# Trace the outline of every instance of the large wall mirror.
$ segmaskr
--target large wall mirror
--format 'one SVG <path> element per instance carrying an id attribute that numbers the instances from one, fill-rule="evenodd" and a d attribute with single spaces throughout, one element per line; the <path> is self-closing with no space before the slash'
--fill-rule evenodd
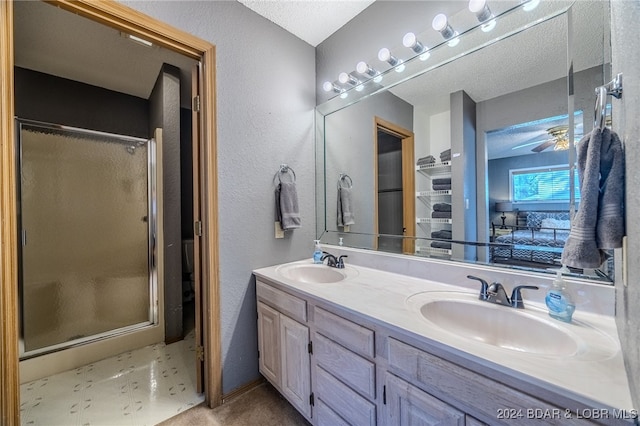
<path id="1" fill-rule="evenodd" d="M 545 272 L 561 267 L 560 258 L 580 196 L 574 145 L 594 127 L 595 88 L 609 81 L 611 64 L 609 1 L 564 1 L 542 2 L 534 10 L 525 10 L 528 3 L 500 2 L 505 9 L 497 18 L 491 32 L 476 21 L 459 34 L 459 43 L 453 47 L 432 30 L 417 35 L 422 41 L 435 35 L 429 59 L 416 54 L 405 59 L 403 72 L 378 62 L 382 80 L 352 73 L 362 84 L 350 87 L 317 108 L 318 232 L 324 242 L 336 245 L 341 237 L 345 246 Z M 613 250 L 599 269 L 570 269 L 573 275 L 607 283 L 613 282 Z M 347 224 L 340 213 L 347 208 L 354 215 Z M 412 52 L 400 45 L 395 52 Z M 458 15 L 471 15 L 465 7 Z"/>

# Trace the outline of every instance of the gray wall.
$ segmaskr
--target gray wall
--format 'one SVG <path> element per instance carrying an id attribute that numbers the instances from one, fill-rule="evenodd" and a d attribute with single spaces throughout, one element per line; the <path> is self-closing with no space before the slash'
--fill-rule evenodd
<path id="1" fill-rule="evenodd" d="M 637 166 L 640 162 L 640 122 L 638 118 L 640 114 L 640 32 L 637 27 L 640 20 L 640 3 L 636 1 L 625 1 L 617 0 L 612 2 L 612 36 L 613 74 L 620 72 L 624 73 L 624 92 L 622 100 L 612 100 L 614 121 L 614 128 L 622 138 L 625 147 L 626 165 L 626 194 L 625 198 L 626 216 L 626 231 L 628 242 L 628 248 L 625 252 L 627 262 L 628 286 L 624 284 L 622 274 L 616 272 L 616 309 L 618 330 L 622 345 L 635 408 L 640 408 L 640 312 L 640 228 L 640 222 L 637 215 L 640 210 L 640 175 L 637 171 Z M 617 257 L 620 250 L 616 250 Z"/>
<path id="2" fill-rule="evenodd" d="M 27 69 L 15 67 L 15 107 L 17 117 L 23 118 L 125 135 L 148 138 L 149 104 L 147 100 L 98 87 Z"/>
<path id="3" fill-rule="evenodd" d="M 126 5 L 216 45 L 216 75 L 220 250 L 221 321 L 223 373 L 223 394 L 260 377 L 258 371 L 255 289 L 252 270 L 261 267 L 311 257 L 315 235 L 314 182 L 314 139 L 315 75 L 314 48 L 235 1 L 125 1 Z M 302 228 L 287 233 L 284 239 L 274 240 L 273 177 L 281 163 L 286 163 L 296 171 Z"/>
<path id="4" fill-rule="evenodd" d="M 180 156 L 180 72 L 178 68 L 165 64 L 161 69 L 149 99 L 151 120 L 150 118 L 149 133 L 153 135 L 155 128 L 162 128 L 162 146 L 163 226 L 164 262 L 164 315 L 165 341 L 169 343 L 179 340 L 183 337 L 182 273 L 181 233 L 181 190 L 180 161 L 176 161 Z"/>

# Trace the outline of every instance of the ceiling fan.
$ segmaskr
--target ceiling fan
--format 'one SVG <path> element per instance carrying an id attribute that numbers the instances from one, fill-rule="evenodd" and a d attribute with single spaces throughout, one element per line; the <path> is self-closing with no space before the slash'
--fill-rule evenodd
<path id="1" fill-rule="evenodd" d="M 554 150 L 567 150 L 569 147 L 569 141 L 567 136 L 568 130 L 568 126 L 564 125 L 560 125 L 549 128 L 546 130 L 550 138 L 548 139 L 532 149 L 532 152 L 541 152 L 548 148 L 552 146 Z"/>
<path id="2" fill-rule="evenodd" d="M 543 151 L 553 146 L 554 150 L 565 150 L 569 148 L 569 141 L 567 136 L 568 130 L 568 125 L 558 125 L 546 129 L 543 140 L 539 135 L 523 143 L 511 148 L 513 150 L 537 144 L 531 151 L 538 153 Z"/>

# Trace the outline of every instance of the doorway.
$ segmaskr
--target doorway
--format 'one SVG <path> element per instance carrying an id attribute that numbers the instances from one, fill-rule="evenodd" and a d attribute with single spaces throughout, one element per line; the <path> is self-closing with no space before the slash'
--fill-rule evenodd
<path id="1" fill-rule="evenodd" d="M 415 176 L 414 153 L 414 136 L 413 132 L 375 116 L 374 150 L 375 196 L 375 232 L 378 236 L 375 249 L 383 251 L 408 254 L 413 254 L 415 250 L 415 227 L 416 223 L 415 206 Z"/>
<path id="2" fill-rule="evenodd" d="M 204 370 L 203 388 L 208 406 L 220 405 L 221 399 L 221 371 L 219 334 L 218 268 L 216 198 L 217 189 L 216 170 L 214 66 L 215 47 L 206 42 L 154 20 L 117 3 L 108 2 L 100 3 L 79 1 L 75 2 L 51 2 L 55 5 L 120 32 L 133 35 L 179 54 L 199 61 L 194 84 L 198 108 L 194 108 L 192 121 L 193 129 L 192 147 L 194 162 L 193 180 L 194 202 L 194 221 L 201 231 L 194 235 L 194 258 L 197 262 L 196 281 L 206 285 L 196 286 L 200 324 L 196 324 L 198 345 L 199 364 Z M 2 73 L 0 99 L 0 129 L 2 173 L 0 183 L 2 226 L 0 236 L 3 249 L 1 273 L 3 283 L 18 283 L 17 255 L 18 239 L 16 156 L 15 145 L 5 142 L 15 140 L 16 131 L 13 124 L 14 108 L 14 39 L 13 2 L 1 2 L 0 7 L 0 65 Z M 0 309 L 2 316 L 0 338 L 0 373 L 3 391 L 0 397 L 0 409 L 4 421 L 16 422 L 19 417 L 18 336 L 17 285 L 3 285 L 0 291 Z"/>

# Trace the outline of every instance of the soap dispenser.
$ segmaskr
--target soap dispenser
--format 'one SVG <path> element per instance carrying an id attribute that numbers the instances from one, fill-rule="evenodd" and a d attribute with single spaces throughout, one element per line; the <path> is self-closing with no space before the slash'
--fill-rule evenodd
<path id="1" fill-rule="evenodd" d="M 315 246 L 315 248 L 313 254 L 313 262 L 316 264 L 322 264 L 323 262 L 322 258 L 323 254 L 323 252 L 320 245 L 320 240 L 314 240 Z"/>
<path id="2" fill-rule="evenodd" d="M 572 316 L 575 309 L 575 305 L 569 293 L 566 289 L 565 282 L 562 277 L 562 272 L 567 270 L 564 267 L 556 271 L 557 274 L 551 288 L 547 293 L 545 298 L 545 302 L 549 310 L 549 315 L 553 318 L 567 323 L 571 322 Z"/>

